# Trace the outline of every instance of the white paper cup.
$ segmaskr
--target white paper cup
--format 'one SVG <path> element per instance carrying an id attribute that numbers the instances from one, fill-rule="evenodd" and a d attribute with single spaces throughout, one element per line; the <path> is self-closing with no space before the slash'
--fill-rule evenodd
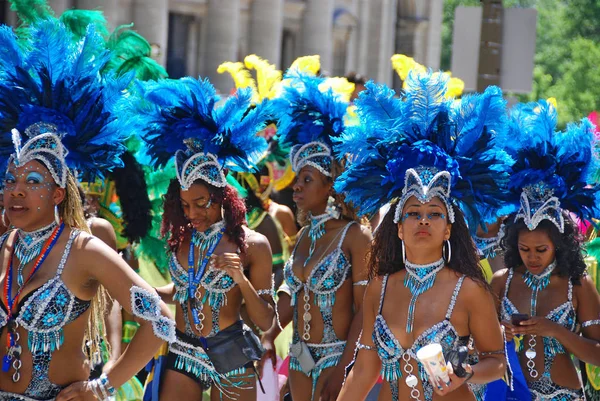
<path id="1" fill-rule="evenodd" d="M 450 381 L 445 359 L 443 355 L 442 345 L 435 343 L 422 347 L 417 353 L 417 357 L 422 364 L 425 370 L 432 379 L 433 382 L 442 382 L 449 384 Z"/>

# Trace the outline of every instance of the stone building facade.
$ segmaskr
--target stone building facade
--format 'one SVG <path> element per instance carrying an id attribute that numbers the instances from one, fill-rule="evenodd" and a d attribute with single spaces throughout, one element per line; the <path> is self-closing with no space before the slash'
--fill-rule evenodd
<path id="1" fill-rule="evenodd" d="M 217 74 L 217 66 L 224 61 L 242 60 L 245 55 L 255 53 L 284 69 L 299 55 L 320 54 L 323 72 L 335 75 L 341 75 L 354 71 L 381 82 L 396 86 L 398 81 L 391 67 L 390 58 L 395 52 L 412 56 L 419 62 L 432 68 L 439 68 L 441 48 L 441 31 L 443 0 L 48 0 L 57 14 L 72 7 L 104 10 L 111 27 L 133 22 L 137 31 L 156 46 L 156 58 L 165 65 L 171 77 L 192 76 L 208 76 L 219 90 L 227 93 L 233 84 L 229 76 Z M 7 0 L 0 0 L 0 21 L 16 25 L 16 16 L 10 11 Z"/>

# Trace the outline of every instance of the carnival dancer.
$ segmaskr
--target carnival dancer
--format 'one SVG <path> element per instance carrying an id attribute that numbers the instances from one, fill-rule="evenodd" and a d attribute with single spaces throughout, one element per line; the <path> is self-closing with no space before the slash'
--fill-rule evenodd
<path id="1" fill-rule="evenodd" d="M 564 132 L 556 132 L 557 115 L 555 106 L 543 99 L 536 103 L 521 104 L 512 109 L 510 122 L 511 138 L 517 142 L 514 168 L 509 185 L 514 194 L 514 203 L 518 212 L 507 220 L 509 224 L 503 243 L 506 269 L 496 273 L 492 285 L 500 301 L 499 312 L 508 337 L 516 336 L 520 339 L 517 351 L 519 355 L 523 372 L 530 388 L 533 400 L 584 400 L 577 372 L 571 359 L 571 353 L 584 362 L 600 365 L 600 300 L 594 283 L 586 273 L 580 232 L 566 210 L 587 221 L 600 214 L 600 185 L 589 182 L 598 160 L 592 125 L 586 118 L 579 124 L 569 124 Z"/>
<path id="2" fill-rule="evenodd" d="M 283 150 L 275 139 L 276 131 L 276 122 L 271 121 L 266 127 L 256 134 L 265 138 L 269 145 L 268 150 L 257 164 L 257 171 L 250 173 L 246 172 L 238 173 L 235 178 L 248 190 L 245 197 L 247 209 L 247 220 L 249 228 L 266 236 L 269 240 L 273 255 L 273 268 L 276 289 L 281 284 L 283 277 L 283 264 L 287 259 L 294 243 L 297 230 L 294 214 L 289 207 L 275 202 L 270 198 L 274 190 L 287 187 L 293 179 L 293 173 L 290 166 L 286 163 L 288 153 Z M 273 99 L 277 94 L 281 82 L 282 74 L 276 67 L 265 60 L 255 55 L 249 55 L 244 58 L 244 62 L 224 62 L 216 69 L 220 73 L 228 73 L 232 76 L 236 89 L 247 88 L 252 90 L 253 104 L 259 103 L 267 99 Z M 256 79 L 252 75 L 252 71 L 256 71 Z"/>
<path id="3" fill-rule="evenodd" d="M 0 63 L 0 152 L 7 157 L 12 150 L 5 179 L 6 216 L 16 229 L 3 237 L 0 256 L 3 297 L 0 307 L 0 340 L 8 347 L 1 347 L 0 400 L 34 400 L 107 399 L 149 360 L 162 342 L 175 340 L 175 326 L 168 309 L 151 287 L 135 274 L 117 254 L 101 241 L 88 235 L 76 182 L 69 168 L 97 174 L 118 164 L 124 138 L 131 133 L 129 117 L 120 106 L 123 94 L 131 78 L 116 79 L 102 78 L 99 73 L 110 57 L 94 29 L 90 29 L 81 41 L 71 41 L 71 35 L 61 22 L 47 19 L 19 31 L 29 40 L 25 51 L 10 27 L 0 27 L 0 52 L 4 55 Z M 89 375 L 88 361 L 81 349 L 97 352 L 101 335 L 98 331 L 104 312 L 101 301 L 102 287 L 128 311 L 140 318 L 141 328 L 121 359 L 97 380 L 86 381 Z"/>
<path id="4" fill-rule="evenodd" d="M 290 290 L 294 329 L 293 340 L 290 350 L 290 385 L 292 397 L 295 401 L 332 400 L 336 398 L 344 376 L 344 368 L 352 358 L 352 350 L 346 343 L 354 343 L 358 335 L 360 321 L 359 314 L 366 282 L 366 255 L 371 239 L 369 230 L 357 223 L 356 214 L 333 189 L 333 180 L 341 173 L 342 165 L 334 159 L 332 148 L 334 138 L 339 137 L 344 130 L 343 118 L 348 105 L 331 89 L 322 89 L 325 79 L 292 69 L 285 78 L 286 85 L 277 103 L 278 134 L 281 145 L 292 147 L 290 157 L 296 177 L 293 187 L 295 201 L 300 212 L 300 220 L 305 226 L 298 235 L 295 247 L 284 269 L 284 278 Z"/>
<path id="5" fill-rule="evenodd" d="M 185 78 L 175 81 L 140 83 L 143 99 L 137 106 L 143 125 L 144 135 L 153 164 L 159 168 L 175 157 L 177 178 L 172 180 L 165 197 L 162 235 L 167 235 L 172 252 L 170 267 L 173 284 L 159 289 L 162 298 L 176 304 L 177 339 L 170 347 L 159 389 L 149 389 L 162 400 L 185 399 L 201 399 L 203 391 L 212 386 L 211 399 L 256 400 L 256 389 L 253 361 L 261 358 L 260 342 L 240 320 L 240 309 L 243 299 L 248 307 L 250 318 L 262 331 L 269 327 L 274 315 L 270 247 L 265 237 L 245 227 L 245 207 L 235 190 L 225 182 L 227 171 L 251 171 L 266 149 L 266 141 L 254 134 L 264 126 L 268 109 L 263 102 L 250 111 L 251 91 L 241 89 L 219 107 L 215 106 L 219 99 L 213 86 L 206 80 Z"/>
<path id="6" fill-rule="evenodd" d="M 368 214 L 393 199 L 392 206 L 377 231 L 369 260 L 370 278 L 363 307 L 363 332 L 357 346 L 357 358 L 338 400 L 364 400 L 381 373 L 385 383 L 378 399 L 387 400 L 475 400 L 475 396 L 466 382 L 482 384 L 501 378 L 505 372 L 504 344 L 500 326 L 494 312 L 493 296 L 483 276 L 469 230 L 494 217 L 490 212 L 499 207 L 511 160 L 496 146 L 504 131 L 504 103 L 499 87 L 490 87 L 483 94 L 466 96 L 459 102 L 445 98 L 448 78 L 441 74 L 409 73 L 400 100 L 390 88 L 370 82 L 355 104 L 362 123 L 341 138 L 337 147 L 339 154 L 355 154 L 353 163 L 336 181 L 335 188 L 354 204 L 361 205 L 361 213 Z M 417 357 L 417 352 L 426 345 L 439 343 L 446 355 L 468 344 L 471 338 L 479 352 L 479 362 L 474 366 L 458 364 L 453 373 L 450 369 L 448 382 L 430 377 Z"/>

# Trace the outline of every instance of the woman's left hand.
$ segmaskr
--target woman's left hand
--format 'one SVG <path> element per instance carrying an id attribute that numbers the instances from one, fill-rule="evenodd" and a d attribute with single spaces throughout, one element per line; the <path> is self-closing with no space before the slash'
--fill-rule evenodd
<path id="1" fill-rule="evenodd" d="M 344 380 L 345 370 L 341 365 L 337 365 L 334 369 L 332 373 L 326 379 L 321 392 L 319 400 L 322 401 L 335 401 L 338 397 Z"/>
<path id="2" fill-rule="evenodd" d="M 63 389 L 56 398 L 55 401 L 96 401 L 97 399 L 94 395 L 89 386 L 89 381 L 80 381 L 72 384 Z"/>
<path id="3" fill-rule="evenodd" d="M 444 383 L 441 379 L 439 382 L 434 382 L 433 376 L 430 376 L 430 381 L 432 385 L 435 392 L 439 395 L 443 396 L 455 390 L 464 384 L 470 375 L 473 370 L 471 366 L 467 364 L 463 365 L 468 375 L 463 378 L 456 376 L 450 363 L 448 363 L 447 366 L 449 378 L 449 384 Z"/>
<path id="4" fill-rule="evenodd" d="M 557 324 L 544 317 L 532 316 L 527 320 L 521 321 L 519 325 L 513 326 L 513 333 L 516 335 L 538 335 L 550 337 L 554 336 L 555 329 L 557 328 Z"/>
<path id="5" fill-rule="evenodd" d="M 239 284 L 243 282 L 247 279 L 244 274 L 243 269 L 243 265 L 239 254 L 235 253 L 224 253 L 220 255 L 216 255 L 212 257 L 211 264 L 217 269 L 223 270 L 230 276 L 231 276 L 235 283 Z"/>

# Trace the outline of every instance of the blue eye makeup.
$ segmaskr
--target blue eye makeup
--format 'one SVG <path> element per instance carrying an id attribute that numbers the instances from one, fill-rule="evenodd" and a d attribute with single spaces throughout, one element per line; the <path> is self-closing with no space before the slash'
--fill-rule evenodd
<path id="1" fill-rule="evenodd" d="M 44 177 L 42 174 L 35 172 L 31 172 L 27 175 L 26 180 L 26 182 L 29 184 L 40 184 L 44 181 Z"/>
<path id="2" fill-rule="evenodd" d="M 4 180 L 7 182 L 15 182 L 15 177 L 12 173 L 8 172 L 7 172 Z"/>

